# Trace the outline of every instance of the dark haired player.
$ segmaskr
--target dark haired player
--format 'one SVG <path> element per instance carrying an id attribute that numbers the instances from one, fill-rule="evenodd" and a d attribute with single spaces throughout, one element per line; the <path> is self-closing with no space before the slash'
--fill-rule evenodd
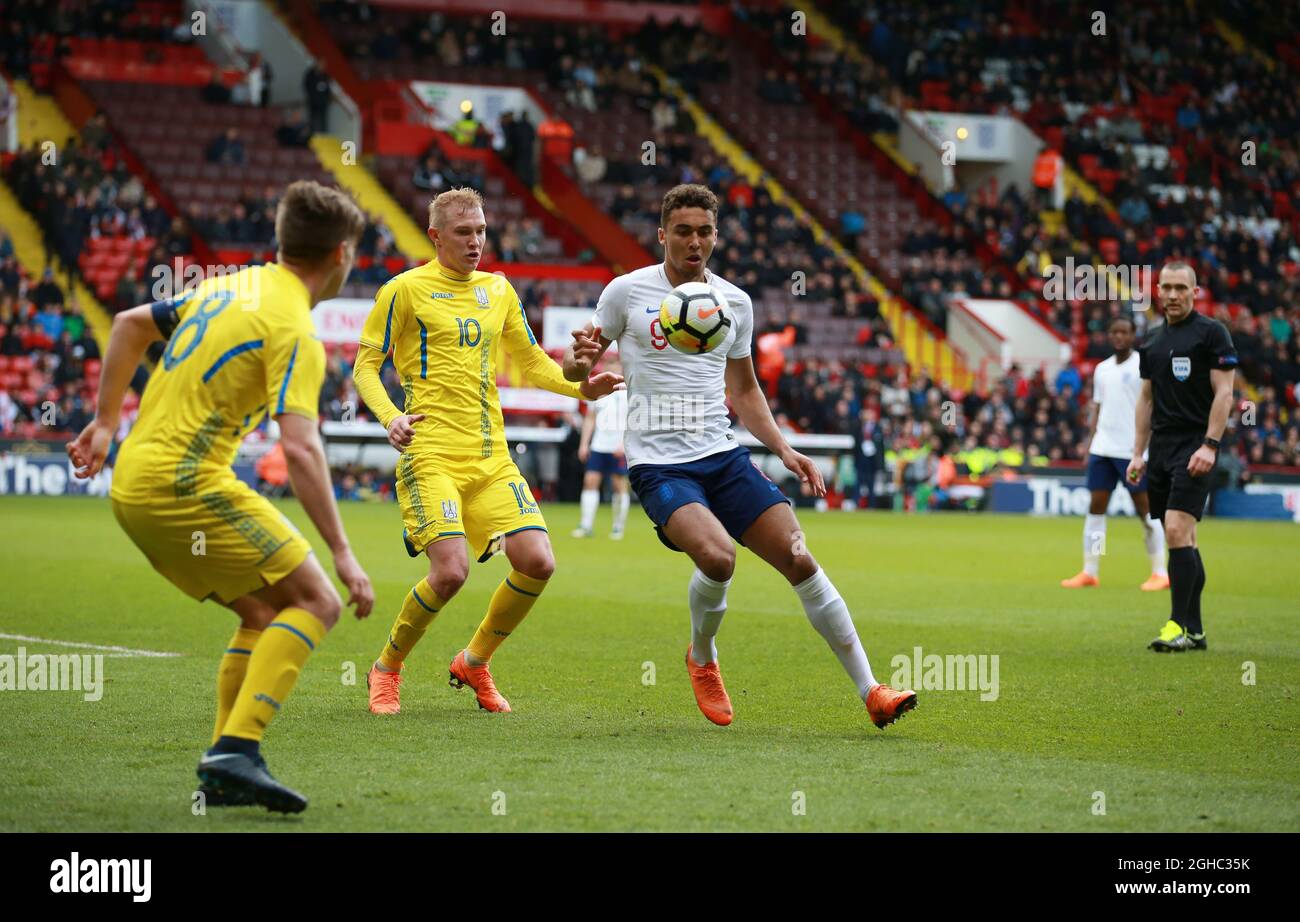
<path id="1" fill-rule="evenodd" d="M 685 552 L 697 566 L 687 591 L 693 632 L 685 661 L 700 710 L 714 723 L 725 726 L 733 720 L 732 706 L 720 676 L 714 639 L 726 608 L 726 593 L 735 567 L 735 539 L 773 566 L 792 584 L 814 629 L 826 640 L 851 678 L 874 724 L 883 729 L 917 704 L 914 691 L 898 691 L 876 682 L 845 602 L 804 545 L 798 523 L 785 496 L 751 461 L 748 450 L 736 444 L 725 405 L 728 396 L 742 424 L 820 497 L 826 491 L 822 477 L 813 461 L 792 449 L 778 430 L 755 375 L 751 356 L 752 302 L 745 292 L 705 268 L 717 240 L 718 199 L 706 186 L 690 184 L 673 187 L 663 199 L 658 237 L 665 250 L 664 262 L 623 275 L 606 286 L 592 322 L 577 332 L 563 362 L 568 380 L 583 380 L 611 342 L 617 339 L 626 377 L 629 405 L 625 443 L 631 483 L 665 546 Z M 726 340 L 707 354 L 687 356 L 671 349 L 659 326 L 659 304 L 676 286 L 693 281 L 707 282 L 726 301 L 733 321 Z M 661 426 L 657 405 L 676 401 L 690 394 L 696 408 L 675 424 Z"/>
<path id="2" fill-rule="evenodd" d="M 1151 576 L 1140 586 L 1145 592 L 1168 589 L 1163 527 L 1160 521 L 1150 519 L 1146 477 L 1135 483 L 1127 481 L 1125 474 L 1134 441 L 1134 414 L 1141 387 L 1138 356 L 1133 350 L 1136 328 L 1131 315 L 1117 315 L 1109 323 L 1108 336 L 1115 353 L 1097 365 L 1093 374 L 1087 476 L 1087 486 L 1091 493 L 1089 514 L 1085 518 L 1083 537 L 1083 571 L 1061 582 L 1063 588 L 1098 587 L 1100 560 L 1105 551 L 1107 507 L 1117 483 L 1123 482 L 1132 498 L 1139 521 L 1143 528 L 1145 545 L 1151 566 Z"/>
<path id="3" fill-rule="evenodd" d="M 339 618 L 342 602 L 306 540 L 281 512 L 236 477 L 231 467 L 241 440 L 267 416 L 277 421 L 294 491 L 332 553 L 335 570 L 359 619 L 368 616 L 375 600 L 370 581 L 354 557 L 338 513 L 317 422 L 318 403 L 325 372 L 325 355 L 309 314 L 317 303 L 335 297 L 349 274 L 366 217 L 346 194 L 313 182 L 296 182 L 288 186 L 276 212 L 277 262 L 210 279 L 174 298 L 118 313 L 103 366 L 96 417 L 66 449 L 80 478 L 101 470 L 118 424 L 122 397 L 149 344 L 166 340 L 167 346 L 147 385 L 135 425 L 119 451 L 111 491 L 113 513 L 126 533 L 164 578 L 198 601 L 212 599 L 232 610 L 242 623 L 225 647 L 217 678 L 217 711 L 212 744 L 197 768 L 206 806 L 258 804 L 277 812 L 301 812 L 308 799 L 272 778 L 259 750 L 263 735 L 286 701 L 308 659 Z M 194 534 L 206 536 L 204 554 L 193 553 Z"/>
<path id="4" fill-rule="evenodd" d="M 1150 442 L 1149 473 L 1150 515 L 1163 520 L 1169 547 L 1171 618 L 1149 646 L 1157 653 L 1207 649 L 1201 614 L 1201 595 L 1207 579 L 1197 543 L 1196 526 L 1202 516 L 1210 490 L 1218 449 L 1232 407 L 1234 374 L 1238 359 L 1228 332 L 1222 323 L 1196 312 L 1193 305 L 1198 290 L 1194 270 L 1184 262 L 1170 262 L 1160 271 L 1159 294 L 1167 321 L 1139 348 L 1142 388 L 1135 415 L 1136 438 L 1128 471 L 1129 482 L 1140 482 L 1147 467 L 1146 450 Z"/>

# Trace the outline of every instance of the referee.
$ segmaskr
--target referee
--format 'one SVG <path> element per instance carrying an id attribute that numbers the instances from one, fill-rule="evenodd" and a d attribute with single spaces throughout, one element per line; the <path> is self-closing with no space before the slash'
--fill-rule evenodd
<path id="1" fill-rule="evenodd" d="M 1222 323 L 1195 312 L 1193 304 L 1198 289 L 1194 270 L 1185 262 L 1166 263 L 1159 275 L 1159 294 L 1166 320 L 1139 349 L 1142 388 L 1137 402 L 1135 446 L 1127 471 L 1130 481 L 1139 482 L 1148 463 L 1144 458 L 1149 443 L 1149 479 L 1150 516 L 1163 522 L 1169 550 L 1170 619 L 1149 647 L 1157 653 L 1207 649 L 1199 602 L 1206 578 L 1196 539 L 1196 527 L 1206 505 L 1219 446 L 1231 410 L 1235 367 L 1239 363 L 1229 334 Z"/>

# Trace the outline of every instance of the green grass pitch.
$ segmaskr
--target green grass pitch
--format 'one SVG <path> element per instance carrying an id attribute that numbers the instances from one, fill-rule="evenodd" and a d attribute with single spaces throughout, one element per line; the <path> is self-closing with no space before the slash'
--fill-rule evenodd
<path id="1" fill-rule="evenodd" d="M 852 609 L 878 679 L 889 682 L 898 654 L 998 655 L 999 697 L 985 702 L 977 691 L 919 689 L 919 709 L 883 733 L 872 727 L 845 676 L 780 577 L 742 550 L 719 642 L 722 669 L 738 715 L 730 728 L 715 728 L 697 711 L 682 661 L 689 634 L 684 595 L 689 562 L 661 547 L 638 508 L 623 543 L 607 542 L 608 507 L 602 509 L 595 540 L 570 540 L 576 508 L 546 506 L 559 566 L 545 597 L 494 660 L 494 674 L 516 713 L 499 717 L 477 711 L 470 691 L 449 689 L 445 664 L 466 642 L 507 566 L 502 557 L 473 567 L 467 588 L 443 611 L 408 664 L 401 715 L 379 719 L 367 713 L 364 676 L 405 593 L 424 569 L 402 551 L 397 507 L 349 504 L 342 511 L 355 548 L 378 590 L 377 612 L 365 623 L 346 615 L 312 659 L 263 747 L 277 776 L 312 798 L 306 814 L 288 819 L 255 808 L 191 810 L 195 763 L 210 734 L 215 665 L 236 621 L 222 607 L 195 604 L 160 578 L 119 530 L 104 499 L 3 497 L 0 633 L 180 653 L 179 658 L 107 657 L 103 699 L 89 703 L 74 691 L 0 691 L 0 830 L 412 830 L 416 831 L 509 830 L 1295 830 L 1300 828 L 1300 532 L 1294 524 L 1206 521 L 1201 534 L 1209 582 L 1204 602 L 1209 652 L 1159 656 L 1144 648 L 1168 615 L 1168 596 L 1137 591 L 1148 570 L 1136 524 L 1112 520 L 1100 589 L 1068 592 L 1056 584 L 1079 569 L 1080 520 L 975 515 L 803 514 L 807 541 Z M 0 654 L 92 652 L 0 637 Z M 319 544 L 299 505 L 282 507 Z"/>

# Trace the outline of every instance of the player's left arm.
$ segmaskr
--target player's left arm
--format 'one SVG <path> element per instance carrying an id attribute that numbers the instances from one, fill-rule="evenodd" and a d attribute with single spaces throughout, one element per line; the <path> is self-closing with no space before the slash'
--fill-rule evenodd
<path id="1" fill-rule="evenodd" d="M 597 411 L 594 404 L 589 404 L 587 413 L 584 418 L 580 436 L 580 442 L 578 452 L 579 461 L 585 464 L 589 456 L 590 446 L 596 423 Z"/>
<path id="2" fill-rule="evenodd" d="M 142 305 L 118 313 L 113 318 L 110 338 L 102 366 L 95 417 L 66 448 L 77 478 L 86 479 L 95 476 L 102 468 L 119 424 L 122 400 L 150 344 L 167 339 L 177 324 L 176 303 L 171 300 Z"/>
<path id="3" fill-rule="evenodd" d="M 1232 407 L 1235 372 L 1238 358 L 1229 333 L 1221 323 L 1215 322 L 1210 329 L 1207 339 L 1208 350 L 1213 357 L 1217 366 L 1210 369 L 1210 383 L 1214 395 L 1207 425 L 1206 438 L 1219 441 L 1225 431 Z M 1212 470 L 1217 459 L 1218 450 L 1203 443 L 1188 461 L 1188 471 L 1193 476 L 1201 476 Z"/>
<path id="4" fill-rule="evenodd" d="M 816 497 L 824 496 L 826 491 L 823 477 L 815 462 L 792 448 L 782 434 L 773 417 L 766 397 L 757 379 L 751 355 L 736 358 L 728 358 L 725 373 L 726 391 L 742 425 L 770 451 L 779 457 L 784 465 L 799 477 L 801 483 L 807 486 Z"/>
<path id="5" fill-rule="evenodd" d="M 1210 382 L 1214 395 L 1206 431 L 1206 438 L 1218 441 L 1222 438 L 1232 409 L 1235 373 L 1235 369 L 1210 369 Z M 1217 450 L 1203 443 L 1188 461 L 1188 471 L 1193 476 L 1200 476 L 1212 470 L 1217 458 Z"/>
<path id="6" fill-rule="evenodd" d="M 332 553 L 336 573 L 349 592 L 348 604 L 355 606 L 355 617 L 365 618 L 373 608 L 374 594 L 369 578 L 355 558 L 337 508 L 327 456 L 319 434 L 318 404 L 325 377 L 326 358 L 323 346 L 310 329 L 272 330 L 268 336 L 264 352 L 266 363 L 266 402 L 269 414 L 277 422 L 293 491 Z"/>
<path id="7" fill-rule="evenodd" d="M 507 285 L 502 296 L 512 299 L 516 307 L 507 310 L 503 331 L 504 346 L 520 365 L 524 377 L 535 386 L 561 395 L 595 400 L 610 393 L 623 383 L 623 376 L 605 371 L 575 384 L 565 379 L 562 366 L 549 356 L 537 341 L 527 321 L 522 304 L 511 286 Z"/>
<path id="8" fill-rule="evenodd" d="M 1091 451 L 1092 442 L 1095 437 L 1104 391 L 1104 385 L 1094 369 L 1092 384 L 1092 394 L 1088 407 L 1088 432 L 1087 441 L 1088 451 Z"/>

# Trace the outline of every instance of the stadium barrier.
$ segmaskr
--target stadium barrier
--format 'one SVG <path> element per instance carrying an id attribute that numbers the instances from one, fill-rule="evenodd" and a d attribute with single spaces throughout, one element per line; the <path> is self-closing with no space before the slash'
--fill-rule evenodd
<path id="1" fill-rule="evenodd" d="M 58 496 L 75 495 L 107 497 L 112 484 L 112 456 L 102 472 L 89 481 L 78 480 L 67 456 L 43 442 L 0 440 L 0 495 Z M 1024 514 L 1046 517 L 1086 515 L 1091 495 L 1078 468 L 1046 468 L 1031 476 L 992 480 L 978 490 L 979 504 L 969 507 L 1005 514 Z M 1217 489 L 1212 495 L 1208 514 L 1213 517 L 1300 522 L 1300 475 L 1270 471 L 1241 489 Z M 388 444 L 386 431 L 379 423 L 326 421 L 321 428 L 329 464 L 335 469 L 373 469 L 390 478 L 398 453 Z M 504 436 L 526 475 L 555 480 L 560 453 L 575 431 L 569 426 L 506 425 Z M 788 433 L 789 444 L 813 458 L 829 484 L 834 481 L 834 456 L 854 448 L 854 440 L 848 435 Z M 761 470 L 793 496 L 800 494 L 793 475 L 748 432 L 737 430 L 737 443 L 751 449 Z M 234 466 L 236 477 L 257 488 L 256 460 L 276 443 L 272 437 L 244 442 Z M 1134 516 L 1134 505 L 1126 490 L 1115 490 L 1106 514 L 1114 516 Z M 892 472 L 882 469 L 878 494 L 893 494 Z"/>
<path id="2" fill-rule="evenodd" d="M 988 510 L 993 512 L 1051 517 L 1062 516 L 1082 516 L 1088 513 L 1091 495 L 1082 472 L 1064 473 L 1046 473 L 1022 478 L 996 481 L 991 485 Z M 1217 489 L 1212 494 L 1207 514 L 1216 517 L 1267 520 L 1288 520 L 1300 523 L 1300 476 L 1271 474 L 1268 483 L 1250 483 L 1241 490 Z M 1113 493 L 1106 513 L 1111 516 L 1132 516 L 1136 514 L 1133 502 L 1126 490 L 1117 489 Z"/>
<path id="3" fill-rule="evenodd" d="M 108 467 L 89 481 L 78 480 L 74 474 L 74 468 L 66 455 L 45 450 L 34 452 L 9 451 L 0 449 L 0 496 L 11 495 L 57 496 L 74 495 L 108 496 L 113 471 Z"/>

